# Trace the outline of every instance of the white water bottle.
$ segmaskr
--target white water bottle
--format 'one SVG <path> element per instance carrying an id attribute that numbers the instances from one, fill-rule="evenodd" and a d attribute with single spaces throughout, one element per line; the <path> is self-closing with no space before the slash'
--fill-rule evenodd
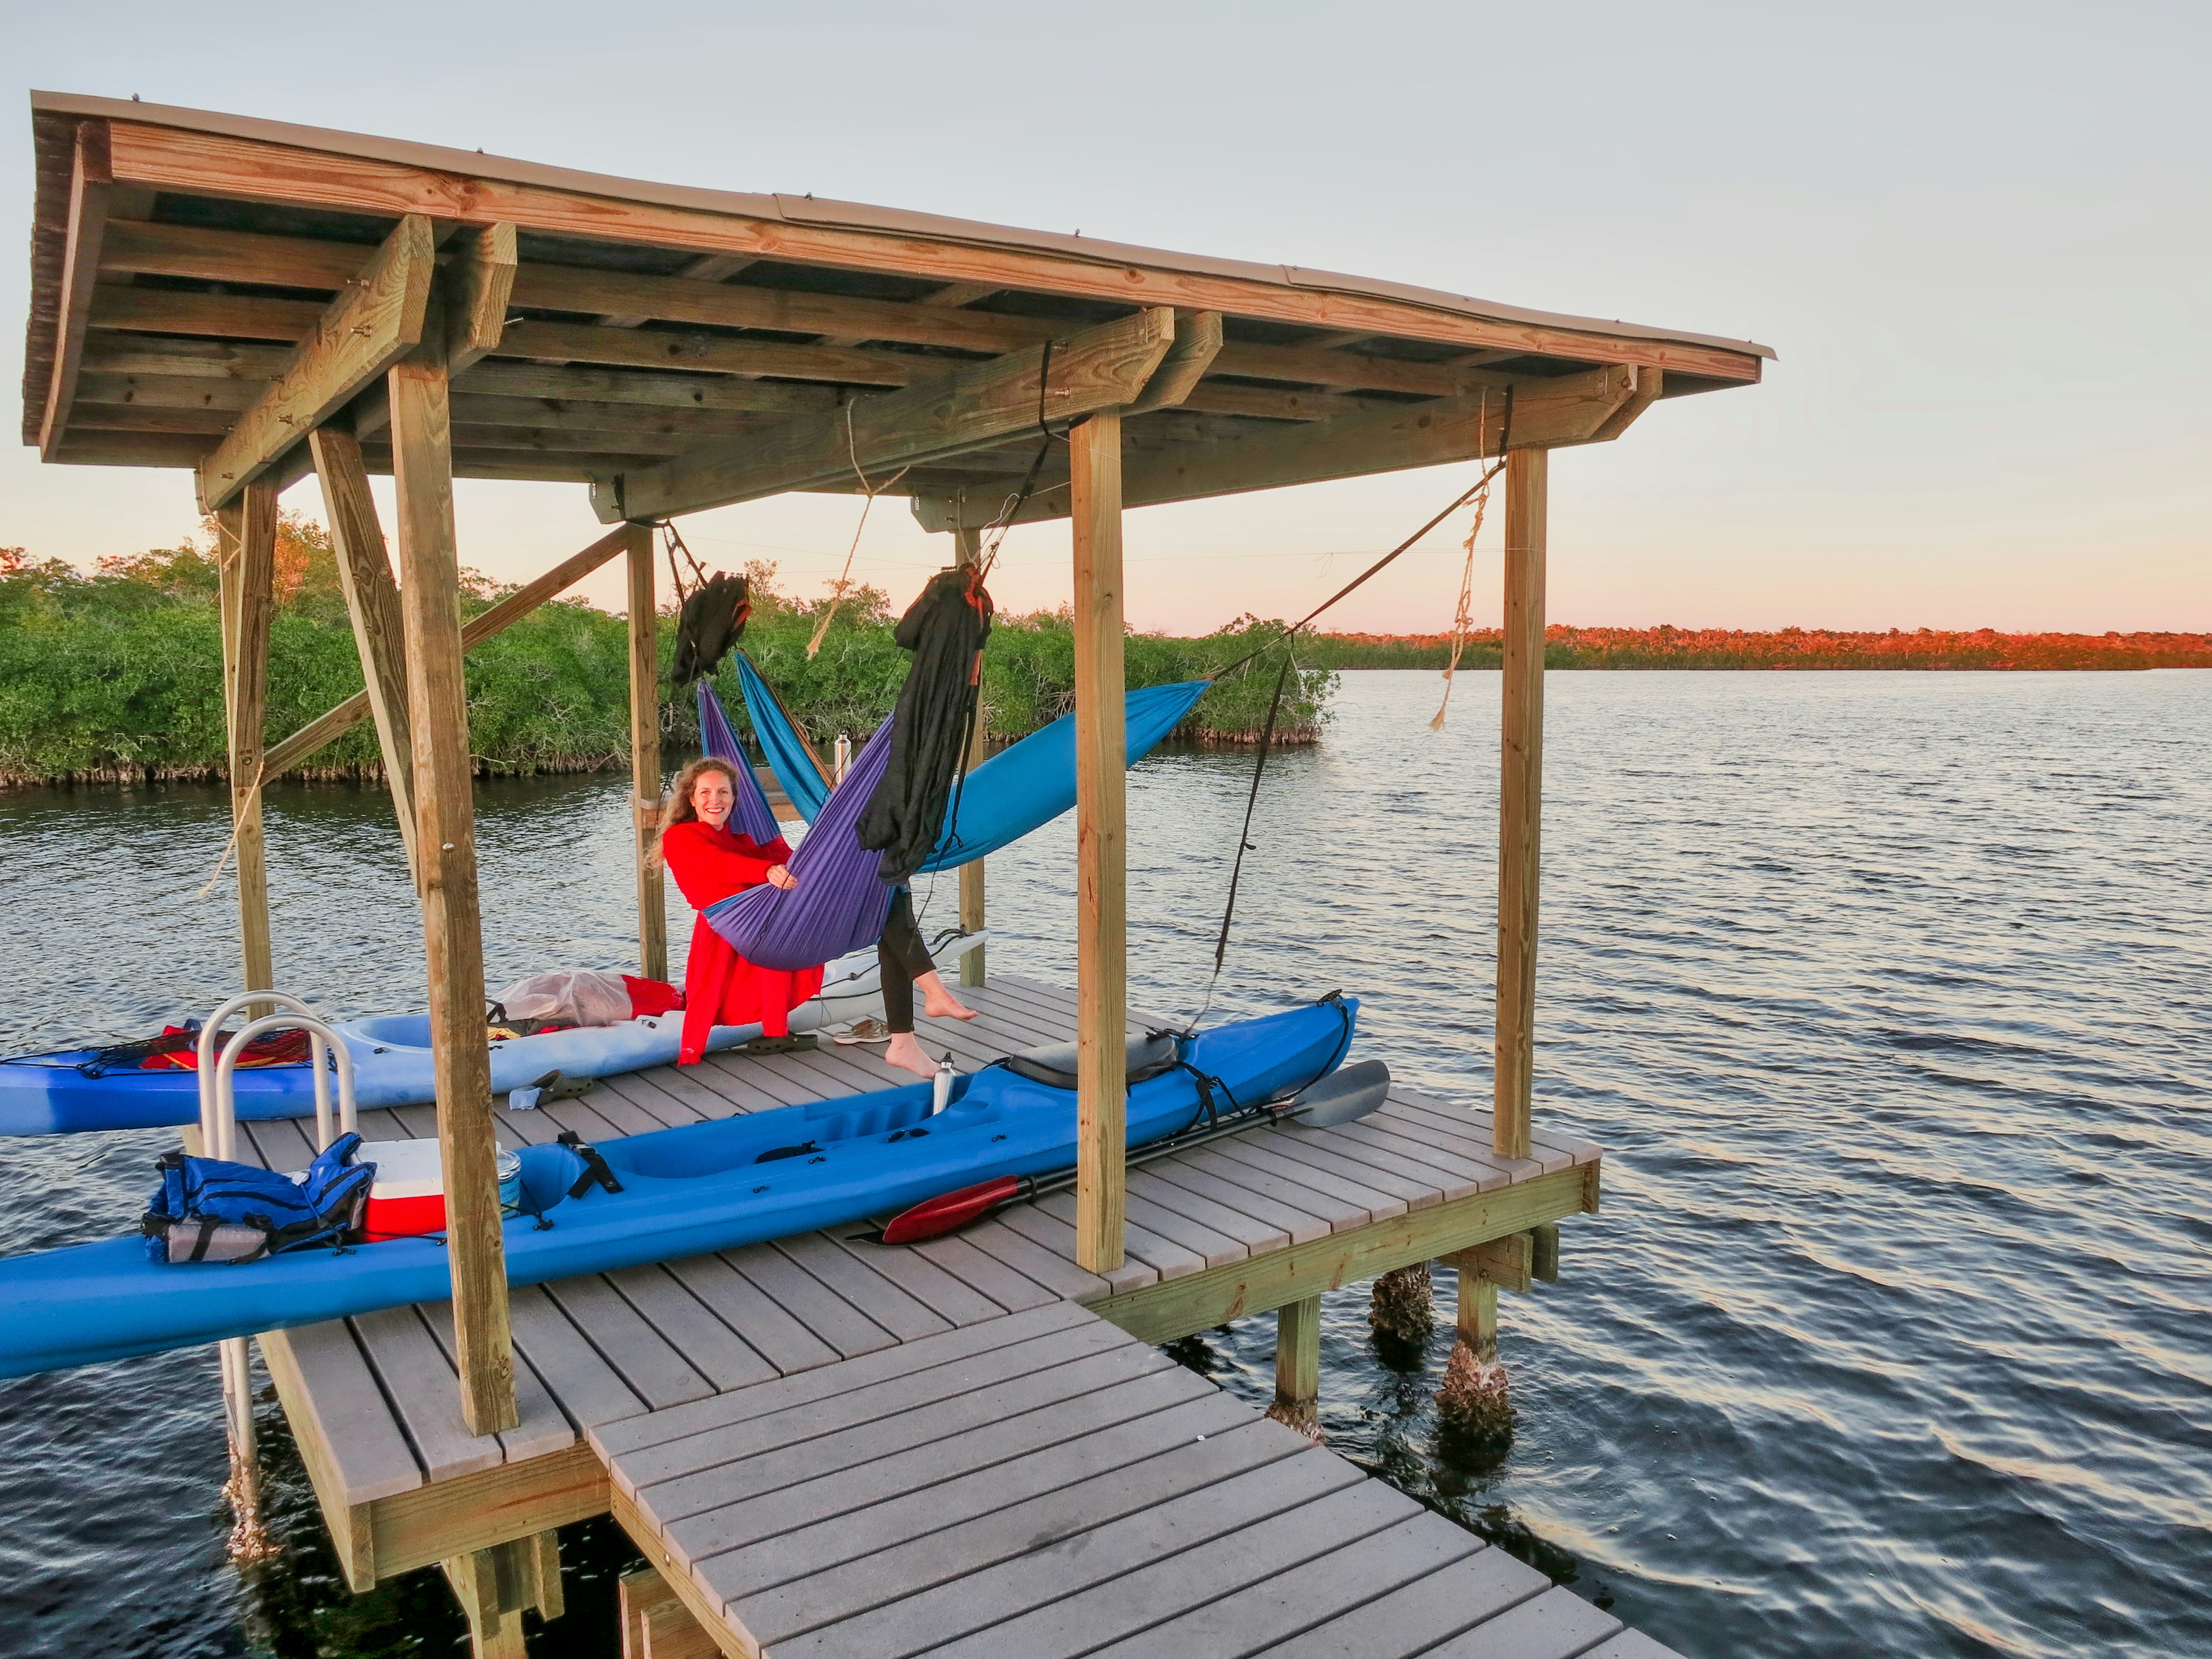
<path id="1" fill-rule="evenodd" d="M 957 1073 L 949 1052 L 942 1061 L 934 1077 L 932 1116 L 942 1113 L 951 1103 Z"/>

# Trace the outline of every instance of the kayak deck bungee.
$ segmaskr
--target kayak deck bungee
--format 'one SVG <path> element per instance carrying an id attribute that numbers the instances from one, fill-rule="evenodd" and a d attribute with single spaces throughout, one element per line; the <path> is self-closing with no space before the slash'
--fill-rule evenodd
<path id="1" fill-rule="evenodd" d="M 198 1119 L 198 1084 L 193 1070 L 95 1067 L 99 1048 L 83 1048 L 0 1059 L 0 1135 L 35 1135 L 187 1125 Z M 557 1071 L 568 1079 L 612 1076 L 675 1062 L 681 1044 L 681 1012 L 491 1042 L 492 1092 L 503 1096 Z M 376 1017 L 334 1024 L 354 1061 L 357 1103 L 362 1109 L 425 1104 L 436 1098 L 427 1014 Z M 809 1030 L 881 1010 L 876 955 L 870 950 L 829 964 L 822 993 L 792 1013 L 792 1030 Z M 303 1062 L 240 1069 L 234 1080 L 238 1119 L 252 1121 L 312 1116 L 315 1110 L 313 1069 Z M 762 1035 L 755 1024 L 714 1027 L 708 1051 L 727 1050 Z M 936 958 L 945 964 L 981 939 L 981 933 L 941 941 Z"/>
<path id="2" fill-rule="evenodd" d="M 515 1286 L 702 1254 L 887 1214 L 974 1181 L 1062 1170 L 1075 1160 L 1075 1094 L 995 1065 L 957 1079 L 951 1105 L 932 1116 L 933 1085 L 925 1082 L 607 1141 L 597 1148 L 623 1190 L 578 1183 L 588 1167 L 578 1152 L 559 1144 L 521 1149 L 523 1209 L 504 1224 L 507 1280 Z M 415 1238 L 281 1255 L 244 1264 L 167 1264 L 148 1260 L 143 1238 L 133 1236 L 0 1260 L 0 1376 L 19 1376 L 191 1346 L 451 1296 L 448 1259 L 441 1240 Z M 1357 1000 L 1331 996 L 1305 1007 L 1215 1028 L 1177 1044 L 1183 1064 L 1129 1087 L 1127 1141 L 1136 1147 L 1205 1121 L 1208 1087 L 1221 1109 L 1291 1095 L 1327 1075 L 1342 1061 L 1356 1024 Z"/>

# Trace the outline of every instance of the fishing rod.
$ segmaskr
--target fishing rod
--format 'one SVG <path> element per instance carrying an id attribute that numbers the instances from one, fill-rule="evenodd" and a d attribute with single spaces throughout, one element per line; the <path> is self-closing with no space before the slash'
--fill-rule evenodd
<path id="1" fill-rule="evenodd" d="M 1213 1123 L 1152 1143 L 1127 1158 L 1126 1167 L 1136 1167 L 1266 1123 L 1282 1127 L 1316 1129 L 1353 1121 L 1375 1111 L 1387 1097 L 1390 1079 L 1386 1063 L 1377 1058 L 1345 1066 L 1287 1100 L 1256 1103 L 1221 1115 Z M 878 1231 L 854 1236 L 857 1241 L 891 1246 L 915 1243 L 945 1237 L 1018 1203 L 1069 1189 L 1077 1184 L 1078 1172 L 1072 1169 L 1045 1176 L 1006 1176 L 922 1200 L 896 1216 Z"/>

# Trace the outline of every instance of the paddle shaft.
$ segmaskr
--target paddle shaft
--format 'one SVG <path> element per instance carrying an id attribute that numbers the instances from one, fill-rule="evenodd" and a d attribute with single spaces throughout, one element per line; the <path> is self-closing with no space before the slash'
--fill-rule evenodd
<path id="1" fill-rule="evenodd" d="M 917 1243 L 947 1235 L 1015 1204 L 1069 1189 L 1077 1184 L 1078 1172 L 1073 1168 L 1044 1176 L 1006 1176 L 921 1201 L 894 1218 L 884 1227 L 880 1242 L 889 1245 Z M 1285 1105 L 1269 1103 L 1240 1109 L 1202 1129 L 1184 1132 L 1147 1146 L 1127 1158 L 1127 1167 L 1134 1167 L 1288 1115 Z"/>

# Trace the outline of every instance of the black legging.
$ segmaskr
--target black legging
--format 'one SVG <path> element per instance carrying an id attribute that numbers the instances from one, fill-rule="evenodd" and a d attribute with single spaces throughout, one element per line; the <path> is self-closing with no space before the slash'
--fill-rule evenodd
<path id="1" fill-rule="evenodd" d="M 915 1028 L 914 988 L 918 977 L 935 971 L 935 963 L 919 933 L 908 888 L 896 890 L 878 945 L 879 975 L 889 1030 L 895 1034 L 911 1034 Z"/>

